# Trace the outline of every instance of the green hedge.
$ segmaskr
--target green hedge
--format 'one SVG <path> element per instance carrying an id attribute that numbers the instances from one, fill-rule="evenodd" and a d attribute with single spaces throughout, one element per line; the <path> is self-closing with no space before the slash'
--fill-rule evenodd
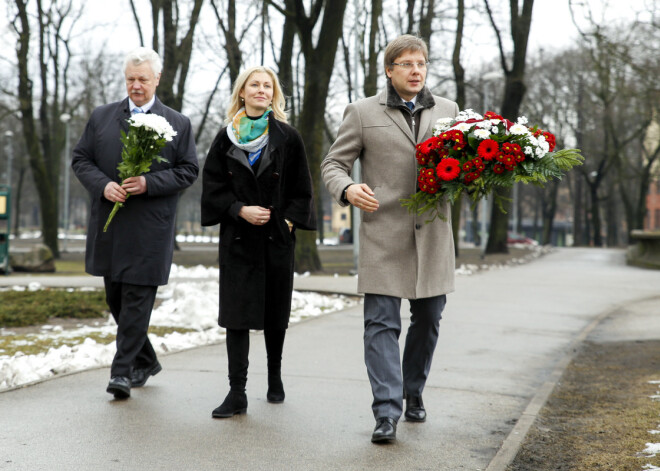
<path id="1" fill-rule="evenodd" d="M 21 327 L 45 323 L 51 317 L 68 318 L 95 318 L 104 317 L 107 310 L 104 291 L 72 291 L 53 289 L 45 289 L 36 291 L 0 291 L 0 327 Z"/>

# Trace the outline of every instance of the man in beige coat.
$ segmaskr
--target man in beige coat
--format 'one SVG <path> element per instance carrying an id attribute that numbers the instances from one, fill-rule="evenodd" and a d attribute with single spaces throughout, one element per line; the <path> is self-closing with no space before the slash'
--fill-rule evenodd
<path id="1" fill-rule="evenodd" d="M 430 137 L 434 123 L 440 118 L 453 117 L 459 113 L 456 103 L 433 95 L 425 85 L 429 50 L 422 39 L 405 34 L 389 43 L 383 57 L 388 86 L 380 94 L 348 105 L 335 142 L 321 165 L 323 179 L 331 195 L 343 206 L 351 204 L 363 211 L 360 232 L 358 291 L 364 294 L 365 360 L 374 398 L 372 407 L 377 424 L 371 437 L 373 443 L 390 443 L 396 439 L 396 425 L 403 411 L 404 396 L 406 401 L 406 420 L 424 423 L 426 416 L 422 396 L 437 341 L 439 324 L 446 300 L 445 295 L 454 289 L 455 258 L 449 206 L 445 208 L 446 219 L 425 223 L 427 217 L 411 214 L 401 206 L 400 199 L 409 197 L 417 191 L 415 145 Z M 412 313 L 401 364 L 398 339 L 401 331 L 400 298 L 410 299 Z M 350 176 L 354 163 L 360 158 L 362 182 L 354 182 Z"/>

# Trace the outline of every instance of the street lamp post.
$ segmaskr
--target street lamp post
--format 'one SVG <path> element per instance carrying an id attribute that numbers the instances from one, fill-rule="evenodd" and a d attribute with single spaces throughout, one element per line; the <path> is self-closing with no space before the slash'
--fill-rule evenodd
<path id="1" fill-rule="evenodd" d="M 64 163 L 64 194 L 63 217 L 63 239 L 62 250 L 66 253 L 69 221 L 69 191 L 70 186 L 69 153 L 69 124 L 71 117 L 71 115 L 67 113 L 63 113 L 60 117 L 60 121 L 64 123 L 65 129 Z"/>

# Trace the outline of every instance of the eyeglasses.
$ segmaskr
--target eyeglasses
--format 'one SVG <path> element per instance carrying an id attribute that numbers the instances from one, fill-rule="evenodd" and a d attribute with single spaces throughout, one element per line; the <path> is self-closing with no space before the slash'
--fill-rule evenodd
<path id="1" fill-rule="evenodd" d="M 411 69 L 415 66 L 422 70 L 426 69 L 430 62 L 404 62 L 402 63 L 391 63 L 391 65 L 395 66 L 399 66 L 405 69 Z"/>

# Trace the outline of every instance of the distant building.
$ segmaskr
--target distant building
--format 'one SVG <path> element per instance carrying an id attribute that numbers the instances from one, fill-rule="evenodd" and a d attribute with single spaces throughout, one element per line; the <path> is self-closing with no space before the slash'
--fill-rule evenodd
<path id="1" fill-rule="evenodd" d="M 650 184 L 646 202 L 647 214 L 645 224 L 645 230 L 656 230 L 660 229 L 660 179 L 657 179 Z"/>

